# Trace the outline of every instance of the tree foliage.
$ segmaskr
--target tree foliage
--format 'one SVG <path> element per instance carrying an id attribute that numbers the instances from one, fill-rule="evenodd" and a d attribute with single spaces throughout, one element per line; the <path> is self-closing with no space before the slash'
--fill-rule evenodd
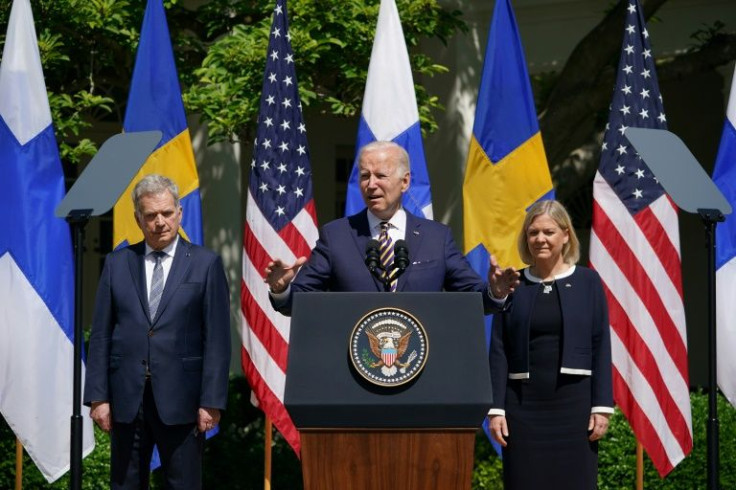
<path id="1" fill-rule="evenodd" d="M 75 163 L 94 153 L 96 148 L 93 142 L 80 136 L 98 120 L 122 123 L 145 4 L 145 0 L 31 0 L 52 112 L 63 159 Z M 226 140 L 235 141 L 249 134 L 257 114 L 272 13 L 275 1 L 249 0 L 211 0 L 192 10 L 177 0 L 167 0 L 165 5 L 186 106 L 189 113 L 200 113 L 209 126 L 209 143 Z M 318 0 L 292 0 L 288 3 L 292 38 L 303 104 L 333 115 L 354 116 L 360 109 L 380 0 L 345 0 L 337 3 Z M 459 12 L 445 9 L 435 0 L 397 0 L 415 76 L 430 76 L 448 71 L 426 54 L 414 49 L 422 39 L 435 38 L 444 41 L 466 28 Z M 442 106 L 419 82 L 416 87 L 423 130 L 434 131 L 437 127 L 432 111 Z M 0 32 L 6 33 L 11 0 L 0 0 Z"/>
<path id="2" fill-rule="evenodd" d="M 84 131 L 91 127 L 95 121 L 106 117 L 114 109 L 115 93 L 106 81 L 119 81 L 127 63 L 120 63 L 119 54 L 129 53 L 137 38 L 137 30 L 129 28 L 131 11 L 128 2 L 111 0 L 36 0 L 31 2 L 40 52 L 54 125 L 62 159 L 70 163 L 77 163 L 95 153 L 97 147 L 90 139 L 83 137 Z M 12 0 L 0 0 L 0 43 L 4 44 Z"/>
<path id="3" fill-rule="evenodd" d="M 568 201 L 582 188 L 588 191 L 600 158 L 597 136 L 601 133 L 606 122 L 619 58 L 627 2 L 617 2 L 588 34 L 581 39 L 559 72 L 537 76 L 538 97 L 539 123 L 559 200 Z M 732 24 L 729 29 L 725 24 L 719 22 L 694 31 L 692 44 L 686 52 L 667 58 L 656 58 L 659 84 L 712 70 L 736 59 L 736 33 Z M 649 20 L 669 0 L 641 0 L 645 18 Z M 582 162 L 570 156 L 574 151 L 586 145 L 589 149 Z M 590 201 L 590 196 L 586 195 L 583 200 Z"/>
<path id="4" fill-rule="evenodd" d="M 206 442 L 204 457 L 204 488 L 241 489 L 259 488 L 263 485 L 264 415 L 249 402 L 249 386 L 243 377 L 231 378 L 228 399 L 228 409 L 224 412 L 219 434 Z M 648 456 L 644 457 L 644 488 L 679 489 L 706 488 L 707 443 L 708 399 L 707 394 L 695 391 L 691 396 L 694 444 L 693 450 L 665 479 L 661 479 Z M 636 471 L 635 438 L 625 417 L 617 410 L 611 421 L 608 432 L 599 445 L 599 461 L 598 482 L 601 489 L 634 488 Z M 720 488 L 736 488 L 736 410 L 722 395 L 717 398 L 719 419 L 720 471 Z M 479 431 L 476 439 L 472 489 L 502 489 L 502 464 L 484 433 Z M 281 435 L 274 431 L 272 481 L 273 488 L 298 489 L 302 487 L 301 467 L 298 459 Z M 96 449 L 83 462 L 83 489 L 108 488 L 110 447 L 108 435 L 95 428 Z M 12 488 L 15 475 L 15 436 L 0 416 L 0 488 Z M 24 457 L 24 488 L 69 489 L 69 474 L 49 486 L 25 452 Z M 160 472 L 155 471 L 152 480 L 152 489 L 165 488 Z"/>
<path id="5" fill-rule="evenodd" d="M 214 0 L 199 9 L 208 38 L 206 55 L 201 66 L 194 73 L 197 80 L 190 88 L 185 97 L 187 104 L 193 111 L 201 113 L 209 125 L 210 141 L 234 140 L 249 136 L 257 115 L 274 2 L 257 2 L 241 0 Z M 326 2 L 318 0 L 293 0 L 288 3 L 291 41 L 294 52 L 301 99 L 303 106 L 313 106 L 322 113 L 344 116 L 356 116 L 360 110 L 374 35 L 380 0 L 346 0 L 339 2 Z M 434 62 L 432 57 L 414 49 L 422 38 L 436 38 L 444 42 L 457 32 L 467 28 L 460 18 L 461 12 L 443 9 L 436 0 L 397 0 L 398 6 L 415 76 L 430 76 L 448 71 L 445 67 Z M 421 121 L 424 131 L 433 131 L 438 127 L 431 110 L 441 107 L 438 98 L 432 95 L 420 84 L 415 84 Z"/>
<path id="6" fill-rule="evenodd" d="M 85 137 L 85 131 L 101 120 L 122 124 L 145 0 L 31 0 L 52 112 L 63 160 L 75 164 L 96 152 L 95 144 Z M 200 113 L 209 130 L 209 143 L 250 138 L 257 114 L 274 0 L 211 0 L 192 10 L 179 0 L 164 0 L 186 106 L 189 113 Z M 559 199 L 570 200 L 580 188 L 587 188 L 598 162 L 596 138 L 605 122 L 620 48 L 625 2 L 615 2 L 599 22 L 577 45 L 560 71 L 534 75 L 541 128 Z M 380 0 L 345 0 L 337 3 L 317 0 L 289 0 L 288 7 L 302 103 L 323 114 L 354 117 L 360 109 Z M 416 48 L 421 40 L 437 39 L 443 42 L 466 29 L 461 12 L 442 7 L 437 0 L 397 0 L 416 80 L 447 71 L 430 56 Z M 691 49 L 670 59 L 657 59 L 660 83 L 711 70 L 736 58 L 736 34 L 731 26 L 717 23 L 694 32 Z M 415 84 L 423 130 L 431 132 L 438 128 L 433 113 L 441 106 L 439 99 L 419 83 Z M 11 0 L 0 0 L 0 43 L 4 42 Z M 641 0 L 647 20 L 669 0 Z M 589 150 L 581 163 L 570 156 L 581 146 Z"/>

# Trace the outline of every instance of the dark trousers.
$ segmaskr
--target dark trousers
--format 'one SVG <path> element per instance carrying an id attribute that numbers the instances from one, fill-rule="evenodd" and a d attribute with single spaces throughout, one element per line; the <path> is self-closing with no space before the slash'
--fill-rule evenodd
<path id="1" fill-rule="evenodd" d="M 114 422 L 111 434 L 111 489 L 119 489 L 136 490 L 149 488 L 150 463 L 154 444 L 158 447 L 166 489 L 199 490 L 202 486 L 202 459 L 204 435 L 197 430 L 196 423 L 179 425 L 166 425 L 160 420 L 150 386 L 150 382 L 146 382 L 143 400 L 136 419 L 128 424 Z"/>

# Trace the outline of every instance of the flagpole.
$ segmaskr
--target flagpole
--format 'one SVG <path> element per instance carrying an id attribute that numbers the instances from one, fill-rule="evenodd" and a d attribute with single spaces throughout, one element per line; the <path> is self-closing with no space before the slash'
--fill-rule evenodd
<path id="1" fill-rule="evenodd" d="M 22 490 L 22 485 L 23 459 L 23 446 L 20 440 L 16 436 L 16 461 L 15 484 L 15 490 Z"/>
<path id="2" fill-rule="evenodd" d="M 717 350 L 716 331 L 716 252 L 715 248 L 716 244 L 715 237 L 716 223 L 725 221 L 723 213 L 717 209 L 697 209 L 705 228 L 708 265 L 707 277 L 708 281 L 708 350 L 709 357 L 708 374 L 708 405 L 707 442 L 707 489 L 717 490 L 719 482 L 719 427 L 717 401 Z"/>
<path id="3" fill-rule="evenodd" d="M 272 450 L 271 448 L 272 444 L 272 422 L 270 417 L 266 416 L 265 426 L 264 455 L 264 490 L 271 490 L 271 484 Z"/>
<path id="4" fill-rule="evenodd" d="M 636 490 L 643 490 L 644 486 L 643 453 L 643 447 L 640 441 L 636 440 Z"/>
<path id="5" fill-rule="evenodd" d="M 73 380 L 73 399 L 71 421 L 70 450 L 70 490 L 81 490 L 82 484 L 83 422 L 81 412 L 82 388 L 83 316 L 83 257 L 85 234 L 85 228 L 92 213 L 92 209 L 74 209 L 66 216 L 72 230 L 72 240 L 74 251 L 74 289 L 75 297 Z"/>

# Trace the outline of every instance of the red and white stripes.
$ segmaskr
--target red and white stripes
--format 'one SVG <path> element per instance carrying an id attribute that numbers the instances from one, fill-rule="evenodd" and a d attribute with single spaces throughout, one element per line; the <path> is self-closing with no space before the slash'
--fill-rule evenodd
<path id="1" fill-rule="evenodd" d="M 615 400 L 628 419 L 635 433 L 663 477 L 692 450 L 692 428 L 689 389 L 686 330 L 682 288 L 678 225 L 676 208 L 665 194 L 635 215 L 631 214 L 599 172 L 594 181 L 593 225 L 590 247 L 590 263 L 601 275 L 609 304 Z"/>
<path id="2" fill-rule="evenodd" d="M 290 224 L 277 233 L 263 215 L 249 192 L 248 197 L 244 238 L 243 263 L 241 291 L 242 359 L 243 369 L 261 409 L 272 418 L 274 424 L 294 449 L 299 452 L 299 435 L 283 405 L 287 364 L 290 320 L 273 309 L 269 301 L 268 288 L 263 279 L 263 272 L 267 264 L 274 258 L 280 258 L 286 263 L 293 263 L 299 256 L 308 256 L 317 240 L 318 232 L 313 199 L 307 203 Z"/>

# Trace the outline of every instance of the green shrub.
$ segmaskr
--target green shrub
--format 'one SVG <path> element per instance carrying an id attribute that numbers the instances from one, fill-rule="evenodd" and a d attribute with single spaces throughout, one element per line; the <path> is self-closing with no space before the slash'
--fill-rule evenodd
<path id="1" fill-rule="evenodd" d="M 95 428 L 95 435 L 96 445 L 95 449 L 88 457 L 83 460 L 83 476 L 82 489 L 87 490 L 109 489 L 109 456 L 110 452 L 109 437 L 99 429 Z M 7 489 L 15 488 L 15 466 L 16 442 L 15 435 L 8 426 L 4 419 L 0 419 L 0 488 Z M 69 472 L 52 484 L 48 484 L 25 450 L 23 456 L 23 488 L 30 489 L 56 489 L 60 490 L 69 488 Z"/>
<path id="2" fill-rule="evenodd" d="M 244 378 L 238 377 L 231 380 L 228 410 L 223 415 L 220 434 L 207 441 L 204 462 L 204 489 L 252 489 L 263 488 L 263 415 L 249 402 L 250 390 Z M 694 437 L 693 452 L 675 468 L 663 481 L 648 459 L 645 455 L 645 489 L 687 489 L 706 488 L 707 468 L 706 424 L 708 419 L 707 396 L 701 392 L 691 393 Z M 613 489 L 630 489 L 635 487 L 635 439 L 623 415 L 618 410 L 612 418 L 609 432 L 599 446 L 599 486 L 602 490 Z M 736 410 L 720 395 L 718 399 L 720 430 L 720 488 L 736 488 Z M 300 463 L 287 443 L 275 431 L 272 449 L 272 488 L 295 490 L 302 489 Z M 473 489 L 502 489 L 502 464 L 483 432 L 477 436 L 473 484 Z M 97 445 L 95 451 L 83 461 L 83 486 L 84 490 L 108 488 L 109 468 L 109 436 L 96 429 L 95 434 Z M 3 419 L 0 423 L 0 488 L 13 488 L 15 472 L 15 437 Z M 24 488 L 41 489 L 65 489 L 69 487 L 68 474 L 51 485 L 47 484 L 26 453 L 24 459 Z M 152 488 L 163 488 L 159 472 L 153 472 Z"/>
<path id="3" fill-rule="evenodd" d="M 475 460 L 472 485 L 473 489 L 494 490 L 503 488 L 502 469 L 503 471 L 502 463 L 486 435 L 483 431 L 480 430 L 476 438 L 475 455 Z"/>
<path id="4" fill-rule="evenodd" d="M 662 480 L 647 456 L 644 457 L 644 487 L 648 489 L 686 490 L 707 488 L 707 441 L 708 395 L 701 392 L 691 393 L 692 418 L 694 438 L 692 452 Z M 636 441 L 624 416 L 618 410 L 613 418 L 609 432 L 599 445 L 599 486 L 601 490 L 634 488 L 636 475 Z M 721 489 L 736 488 L 736 410 L 720 393 L 717 398 L 718 403 L 720 468 L 719 475 Z"/>
<path id="5" fill-rule="evenodd" d="M 691 396 L 692 415 L 694 438 L 693 450 L 665 479 L 661 479 L 648 456 L 644 455 L 644 488 L 650 489 L 685 490 L 707 488 L 707 444 L 708 396 L 701 392 L 693 392 Z M 625 489 L 635 488 L 636 470 L 636 441 L 627 420 L 618 409 L 612 418 L 608 433 L 599 445 L 599 465 L 598 482 L 600 490 Z M 720 487 L 726 489 L 736 488 L 736 410 L 720 393 L 718 398 L 720 469 L 719 473 Z M 473 489 L 502 489 L 502 463 L 483 433 L 478 439 L 476 446 L 476 460 L 473 478 Z"/>
<path id="6" fill-rule="evenodd" d="M 264 418 L 261 412 L 249 403 L 250 391 L 247 383 L 243 377 L 237 377 L 230 380 L 228 408 L 223 414 L 220 433 L 206 442 L 204 460 L 204 488 L 233 490 L 263 488 L 264 457 Z M 272 488 L 295 490 L 302 488 L 301 473 L 299 462 L 291 448 L 275 430 L 272 451 Z M 83 460 L 83 490 L 109 489 L 109 465 L 110 451 L 109 436 L 95 427 L 96 446 L 92 454 Z M 15 436 L 4 420 L 0 418 L 0 489 L 14 488 L 15 474 Z M 28 455 L 24 451 L 23 478 L 23 487 L 30 489 L 69 489 L 69 473 L 52 484 L 48 484 Z M 151 489 L 164 488 L 160 472 L 154 471 L 151 481 Z"/>
<path id="7" fill-rule="evenodd" d="M 204 463 L 204 489 L 254 489 L 263 488 L 264 462 L 264 418 L 261 411 L 250 404 L 250 389 L 244 377 L 231 379 L 228 409 L 223 415 L 220 434 L 210 439 L 206 445 Z M 271 487 L 275 489 L 302 489 L 302 480 L 300 464 L 294 452 L 275 429 L 273 433 Z"/>

